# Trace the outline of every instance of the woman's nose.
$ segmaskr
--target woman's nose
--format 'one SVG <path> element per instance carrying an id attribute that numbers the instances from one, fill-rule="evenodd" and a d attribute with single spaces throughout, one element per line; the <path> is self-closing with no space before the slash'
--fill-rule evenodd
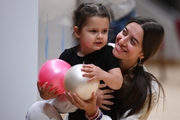
<path id="1" fill-rule="evenodd" d="M 116 42 L 118 43 L 120 41 L 121 37 L 121 33 L 118 33 L 116 37 Z"/>
<path id="2" fill-rule="evenodd" d="M 127 45 L 127 37 L 125 36 L 121 37 L 119 38 L 121 39 L 117 39 L 117 42 L 122 45 L 125 46 Z"/>
<path id="3" fill-rule="evenodd" d="M 127 38 L 125 37 L 123 37 L 120 41 L 122 45 L 126 46 L 127 42 Z"/>

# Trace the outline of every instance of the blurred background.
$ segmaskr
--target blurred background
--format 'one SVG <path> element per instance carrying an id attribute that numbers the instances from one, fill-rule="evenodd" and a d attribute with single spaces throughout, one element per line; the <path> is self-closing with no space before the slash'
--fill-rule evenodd
<path id="1" fill-rule="evenodd" d="M 62 51 L 66 48 L 68 48 L 74 45 L 74 41 L 72 37 L 72 23 L 71 19 L 73 10 L 77 7 L 77 0 L 68 0 L 64 1 L 60 0 L 35 0 L 29 1 L 19 0 L 15 1 L 11 0 L 0 0 L 0 13 L 1 17 L 0 22 L 0 53 L 1 57 L 0 62 L 0 77 L 1 81 L 0 88 L 0 119 L 5 120 L 10 120 L 14 119 L 23 120 L 28 109 L 36 100 L 41 100 L 37 91 L 36 84 L 38 71 L 41 66 L 47 59 L 58 58 Z M 165 37 L 163 45 L 158 54 L 150 60 L 146 65 L 150 72 L 152 72 L 164 86 L 166 97 L 164 105 L 161 99 L 159 104 L 152 112 L 148 120 L 180 120 L 180 54 L 180 0 L 135 0 L 136 4 L 135 9 L 137 15 L 141 15 L 150 16 L 154 18 L 164 26 L 165 30 Z"/>

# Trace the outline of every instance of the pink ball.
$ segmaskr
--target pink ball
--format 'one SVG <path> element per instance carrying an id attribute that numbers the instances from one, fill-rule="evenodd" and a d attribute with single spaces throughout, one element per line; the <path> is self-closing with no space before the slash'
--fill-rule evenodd
<path id="1" fill-rule="evenodd" d="M 64 86 L 64 78 L 67 71 L 67 70 L 71 68 L 71 65 L 68 63 L 62 60 L 58 59 L 52 59 L 47 61 L 41 66 L 41 67 L 39 71 L 38 77 L 40 86 L 41 86 L 46 82 L 48 82 L 47 86 L 51 85 L 49 84 L 53 84 L 53 85 L 52 89 L 56 87 L 58 87 L 58 92 L 61 94 L 65 91 Z"/>

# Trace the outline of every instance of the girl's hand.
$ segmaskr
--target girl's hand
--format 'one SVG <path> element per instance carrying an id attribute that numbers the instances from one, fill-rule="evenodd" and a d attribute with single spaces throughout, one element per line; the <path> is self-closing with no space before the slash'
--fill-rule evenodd
<path id="1" fill-rule="evenodd" d="M 87 81 L 96 80 L 102 80 L 104 76 L 104 71 L 100 68 L 92 64 L 84 64 L 81 70 L 86 73 L 83 74 L 83 77 L 88 77 L 91 78 Z"/>
<path id="2" fill-rule="evenodd" d="M 115 91 L 111 89 L 101 89 L 104 88 L 108 85 L 104 84 L 100 84 L 99 87 L 98 91 L 96 92 L 97 96 L 97 105 L 101 108 L 105 110 L 110 110 L 110 108 L 105 105 L 111 105 L 115 104 L 111 101 L 108 100 L 114 98 L 114 96 L 109 93 L 113 93 Z"/>
<path id="3" fill-rule="evenodd" d="M 55 98 L 59 96 L 60 94 L 58 92 L 58 88 L 57 87 L 53 88 L 52 89 L 53 85 L 54 84 L 50 84 L 48 87 L 48 82 L 44 83 L 41 87 L 38 80 L 37 84 L 37 87 L 40 94 L 41 98 L 46 100 L 49 99 Z"/>
<path id="4" fill-rule="evenodd" d="M 80 109 L 85 110 L 87 115 L 90 116 L 91 116 L 96 112 L 97 108 L 96 102 L 97 98 L 96 94 L 95 94 L 93 91 L 92 96 L 89 100 L 83 101 L 77 94 L 69 92 L 66 92 L 64 93 L 69 101 L 74 105 Z"/>

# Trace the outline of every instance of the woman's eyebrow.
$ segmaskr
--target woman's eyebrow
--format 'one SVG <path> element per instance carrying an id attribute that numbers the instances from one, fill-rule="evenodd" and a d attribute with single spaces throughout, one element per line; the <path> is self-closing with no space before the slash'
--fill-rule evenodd
<path id="1" fill-rule="evenodd" d="M 132 38 L 139 44 L 139 41 L 133 36 Z M 129 33 L 129 29 L 128 31 L 127 27 L 123 28 Z"/>
<path id="2" fill-rule="evenodd" d="M 139 41 L 137 39 L 133 37 L 133 38 L 139 45 Z"/>
<path id="3" fill-rule="evenodd" d="M 123 28 L 128 32 L 128 31 L 127 27 Z"/>

